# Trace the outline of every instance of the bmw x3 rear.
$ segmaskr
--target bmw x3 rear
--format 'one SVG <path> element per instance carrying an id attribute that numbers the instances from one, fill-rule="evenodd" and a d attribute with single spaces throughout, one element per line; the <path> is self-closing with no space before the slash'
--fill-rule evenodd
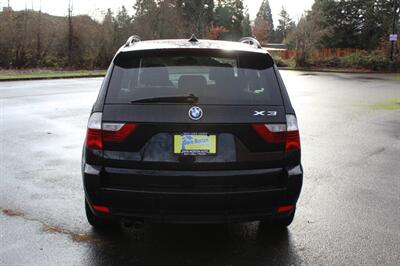
<path id="1" fill-rule="evenodd" d="M 292 222 L 302 185 L 303 173 L 300 158 L 300 139 L 296 116 L 280 74 L 271 56 L 254 39 L 246 38 L 239 42 L 200 40 L 164 40 L 142 41 L 132 36 L 119 50 L 113 59 L 102 84 L 98 97 L 92 109 L 88 123 L 82 158 L 82 170 L 85 193 L 85 207 L 89 223 L 97 228 L 103 228 L 122 220 L 137 222 L 184 223 L 223 223 L 267 220 L 278 226 L 286 227 Z"/>

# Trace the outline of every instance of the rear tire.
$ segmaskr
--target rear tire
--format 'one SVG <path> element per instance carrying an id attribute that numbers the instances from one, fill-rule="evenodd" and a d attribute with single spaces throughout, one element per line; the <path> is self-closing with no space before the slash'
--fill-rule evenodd
<path id="1" fill-rule="evenodd" d="M 88 223 L 92 226 L 95 230 L 100 231 L 114 230 L 119 228 L 119 224 L 114 220 L 100 217 L 96 216 L 92 211 L 89 206 L 89 205 L 85 199 L 85 210 Z"/>

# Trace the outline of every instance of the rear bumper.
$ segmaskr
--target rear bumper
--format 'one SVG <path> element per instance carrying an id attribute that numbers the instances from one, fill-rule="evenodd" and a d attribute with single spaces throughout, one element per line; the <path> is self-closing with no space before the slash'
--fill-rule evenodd
<path id="1" fill-rule="evenodd" d="M 302 184 L 303 173 L 301 165 L 288 169 L 280 170 L 278 178 L 282 178 L 282 183 L 257 187 L 248 184 L 246 180 L 254 181 L 263 176 L 267 179 L 272 175 L 277 175 L 271 169 L 267 169 L 235 171 L 201 172 L 184 173 L 183 178 L 188 175 L 187 179 L 194 180 L 200 176 L 208 177 L 218 175 L 215 179 L 223 177 L 223 181 L 242 179 L 243 187 L 237 185 L 233 186 L 217 187 L 219 186 L 203 188 L 191 183 L 182 184 L 182 187 L 154 187 L 135 187 L 131 185 L 127 187 L 110 185 L 102 175 L 101 169 L 87 164 L 84 168 L 83 175 L 86 198 L 90 204 L 106 206 L 111 210 L 108 214 L 96 213 L 97 216 L 102 216 L 154 222 L 179 223 L 211 223 L 240 222 L 260 220 L 278 215 L 283 216 L 292 214 L 291 212 L 278 214 L 277 207 L 287 205 L 295 205 L 299 196 Z M 167 180 L 181 172 L 169 172 L 162 177 Z M 124 175 L 127 179 L 138 177 L 131 174 Z M 142 176 L 142 178 L 151 182 L 151 177 Z M 161 177 L 157 174 L 157 180 Z M 116 179 L 120 178 L 116 175 Z"/>

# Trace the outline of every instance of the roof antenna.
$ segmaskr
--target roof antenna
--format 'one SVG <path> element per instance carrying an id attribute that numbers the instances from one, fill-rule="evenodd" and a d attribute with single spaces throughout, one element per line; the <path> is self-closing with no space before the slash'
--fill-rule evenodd
<path id="1" fill-rule="evenodd" d="M 196 34 L 192 34 L 190 40 L 189 38 L 189 42 L 198 42 L 198 40 L 196 36 L 194 35 Z"/>

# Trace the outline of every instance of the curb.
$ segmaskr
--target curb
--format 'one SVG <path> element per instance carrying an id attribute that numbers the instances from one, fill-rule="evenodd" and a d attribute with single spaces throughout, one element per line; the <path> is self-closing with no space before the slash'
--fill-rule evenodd
<path id="1" fill-rule="evenodd" d="M 3 78 L 5 79 L 0 78 L 0 82 L 7 81 L 21 81 L 38 80 L 42 80 L 61 79 L 66 79 L 85 78 L 105 77 L 105 74 L 94 74 L 92 75 L 79 75 L 63 76 L 45 77 L 32 77 L 14 78 Z"/>
<path id="2" fill-rule="evenodd" d="M 333 73 L 355 74 L 395 74 L 400 73 L 400 72 L 394 72 L 374 71 L 368 70 L 366 71 L 360 71 L 354 70 L 348 71 L 336 69 L 331 69 L 333 70 L 327 69 L 318 69 L 302 68 L 298 68 L 282 67 L 278 67 L 278 69 L 283 70 L 295 71 L 314 72 Z"/>

